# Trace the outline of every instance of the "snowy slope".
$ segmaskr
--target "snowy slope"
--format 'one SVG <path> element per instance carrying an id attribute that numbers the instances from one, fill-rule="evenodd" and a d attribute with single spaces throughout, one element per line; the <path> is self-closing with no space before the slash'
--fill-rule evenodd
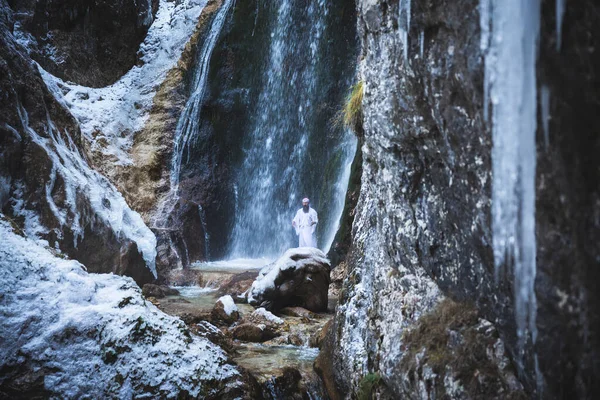
<path id="1" fill-rule="evenodd" d="M 116 156 L 117 164 L 128 165 L 132 162 L 128 153 L 133 141 L 133 134 L 142 129 L 148 117 L 154 95 L 170 69 L 175 66 L 194 30 L 207 0 L 185 0 L 176 2 L 161 0 L 155 20 L 149 29 L 146 37 L 139 50 L 141 65 L 136 65 L 118 81 L 111 85 L 103 88 L 91 88 L 64 81 L 39 68 L 46 83 L 57 99 L 70 110 L 79 122 L 82 132 L 92 144 L 92 151 L 100 151 L 105 155 Z"/>
<path id="2" fill-rule="evenodd" d="M 18 378 L 23 379 L 23 371 L 42 371 L 45 389 L 61 398 L 151 397 L 172 398 L 183 392 L 194 397 L 213 394 L 224 380 L 237 381 L 238 371 L 228 363 L 223 351 L 205 339 L 191 335 L 182 321 L 165 314 L 143 299 L 140 290 L 131 278 L 102 274 L 87 274 L 84 266 L 76 261 L 57 258 L 39 244 L 14 234 L 0 213 L 0 371 L 0 387 Z"/>

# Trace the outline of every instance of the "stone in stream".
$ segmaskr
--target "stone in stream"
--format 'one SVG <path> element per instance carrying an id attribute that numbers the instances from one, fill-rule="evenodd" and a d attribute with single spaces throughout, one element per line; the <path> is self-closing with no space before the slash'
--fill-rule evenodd
<path id="1" fill-rule="evenodd" d="M 276 311 L 287 306 L 299 306 L 315 312 L 326 310 L 328 305 L 328 295 L 330 263 L 326 256 L 321 250 L 314 248 L 295 248 L 287 251 L 275 262 L 264 267 L 260 272 L 257 278 L 253 283 L 248 296 L 248 302 L 255 306 L 260 306 L 270 311 Z"/>
<path id="2" fill-rule="evenodd" d="M 258 271 L 246 271 L 241 273 L 233 275 L 230 279 L 222 284 L 218 292 L 224 295 L 228 294 L 232 296 L 235 301 L 244 301 L 248 291 L 251 287 L 254 281 L 258 275 Z"/>
<path id="3" fill-rule="evenodd" d="M 204 285 L 204 279 L 202 274 L 200 270 L 188 268 L 183 268 L 179 269 L 175 269 L 170 271 L 166 274 L 166 280 L 170 286 L 198 286 L 202 287 L 206 285 Z"/>
<path id="4" fill-rule="evenodd" d="M 277 334 L 272 330 L 262 324 L 259 325 L 247 322 L 249 323 L 243 323 L 233 328 L 231 332 L 234 339 L 235 339 L 247 342 L 264 342 L 274 338 Z"/>
<path id="5" fill-rule="evenodd" d="M 145 297 L 163 298 L 166 296 L 174 295 L 178 295 L 180 292 L 175 289 L 171 288 L 167 286 L 161 285 L 149 284 L 145 284 L 143 287 L 142 292 Z"/>
<path id="6" fill-rule="evenodd" d="M 230 295 L 225 295 L 227 296 L 223 296 L 217 300 L 211 314 L 212 318 L 212 322 L 222 322 L 226 324 L 230 324 L 238 320 L 240 316 L 238 309 Z"/>

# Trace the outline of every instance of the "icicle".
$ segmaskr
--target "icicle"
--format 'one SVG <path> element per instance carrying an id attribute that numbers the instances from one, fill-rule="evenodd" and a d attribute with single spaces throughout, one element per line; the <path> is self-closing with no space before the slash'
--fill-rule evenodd
<path id="1" fill-rule="evenodd" d="M 536 319 L 537 306 L 535 294 L 536 260 L 535 216 L 536 128 L 536 64 L 540 14 L 540 0 L 493 0 L 491 12 L 492 29 L 490 46 L 486 55 L 486 89 L 493 105 L 492 126 L 493 141 L 492 160 L 493 173 L 492 194 L 492 219 L 494 255 L 497 274 L 500 269 L 507 265 L 513 265 L 516 322 L 518 335 L 521 347 L 526 342 L 528 331 L 534 344 L 537 336 Z M 487 0 L 482 0 L 480 7 L 482 18 L 482 36 L 485 31 L 486 6 Z"/>
<path id="2" fill-rule="evenodd" d="M 419 35 L 419 39 L 420 57 L 422 60 L 424 53 L 424 33 L 422 30 Z"/>
<path id="3" fill-rule="evenodd" d="M 410 30 L 411 8 L 411 0 L 400 0 L 399 5 L 399 13 L 398 18 L 399 32 L 403 47 L 403 57 L 405 62 L 409 61 L 408 60 L 408 39 Z"/>
<path id="4" fill-rule="evenodd" d="M 208 230 L 206 219 L 206 214 L 202 206 L 198 204 L 198 210 L 201 223 L 204 232 L 205 254 L 205 258 L 207 261 L 210 260 L 210 236 Z"/>
<path id="5" fill-rule="evenodd" d="M 549 113 L 550 105 L 550 89 L 544 84 L 541 88 L 541 106 L 542 120 L 544 136 L 545 148 L 548 149 L 549 147 L 549 121 L 550 117 Z"/>
<path id="6" fill-rule="evenodd" d="M 556 47 L 557 51 L 560 51 L 562 39 L 562 27 L 564 15 L 566 8 L 565 4 L 565 0 L 556 0 Z"/>

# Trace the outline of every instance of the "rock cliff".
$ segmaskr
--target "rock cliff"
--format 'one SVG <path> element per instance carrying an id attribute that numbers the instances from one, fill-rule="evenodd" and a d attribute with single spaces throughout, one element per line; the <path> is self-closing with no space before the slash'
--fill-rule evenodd
<path id="1" fill-rule="evenodd" d="M 122 196 L 108 180 L 90 167 L 78 124 L 68 111 L 54 98 L 44 82 L 35 64 L 15 38 L 15 24 L 12 11 L 4 1 L 0 5 L 0 69 L 1 105 L 0 110 L 1 176 L 0 205 L 5 214 L 23 228 L 28 235 L 43 240 L 52 248 L 84 263 L 90 272 L 112 272 L 133 276 L 140 284 L 156 278 L 155 261 L 157 240 L 138 215 L 129 208 Z"/>
<path id="2" fill-rule="evenodd" d="M 597 273 L 598 207 L 598 137 L 584 127 L 598 126 L 597 70 L 598 7 L 587 1 L 580 7 L 567 8 L 563 19 L 555 14 L 554 3 L 544 2 L 541 9 L 540 51 L 537 70 L 539 100 L 536 189 L 537 275 L 535 289 L 539 306 L 536 323 L 538 333 L 535 345 L 530 338 L 520 347 L 515 322 L 512 269 L 495 280 L 491 211 L 492 185 L 492 141 L 490 124 L 484 119 L 484 55 L 481 45 L 479 1 L 432 1 L 412 2 L 358 0 L 359 30 L 362 43 L 361 78 L 364 82 L 364 136 L 361 190 L 352 231 L 352 246 L 348 258 L 348 273 L 340 295 L 340 304 L 328 341 L 333 363 L 321 358 L 321 369 L 333 397 L 360 393 L 369 388 L 386 396 L 414 398 L 499 398 L 527 396 L 592 398 L 599 391 L 594 372 L 598 370 L 597 316 L 598 298 L 591 285 Z M 494 360 L 492 349 L 484 351 L 494 368 L 467 371 L 454 368 L 461 351 L 437 355 L 426 337 L 416 344 L 413 332 L 442 311 L 449 298 L 473 308 L 476 315 L 466 325 L 478 332 L 482 323 L 499 333 L 494 348 L 506 348 L 506 354 Z M 446 360 L 446 369 L 435 366 L 441 357 Z M 446 326 L 450 338 L 457 327 Z M 495 387 L 494 394 L 486 393 L 486 387 Z M 555 29 L 562 21 L 562 34 Z M 557 51 L 557 36 L 563 40 Z"/>

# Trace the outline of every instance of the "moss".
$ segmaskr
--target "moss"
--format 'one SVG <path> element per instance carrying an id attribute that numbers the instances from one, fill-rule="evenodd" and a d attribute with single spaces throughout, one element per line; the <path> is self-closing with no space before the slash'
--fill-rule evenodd
<path id="1" fill-rule="evenodd" d="M 453 376 L 461 381 L 467 393 L 473 398 L 497 398 L 498 393 L 503 393 L 510 398 L 525 398 L 522 391 L 511 391 L 502 381 L 497 366 L 488 358 L 487 350 L 497 339 L 497 335 L 485 335 L 478 332 L 476 328 L 479 322 L 477 309 L 473 304 L 457 302 L 450 299 L 446 299 L 441 302 L 429 313 L 420 318 L 415 328 L 409 331 L 405 331 L 403 339 L 406 347 L 406 351 L 402 362 L 404 370 L 411 371 L 410 376 L 417 370 L 416 354 L 425 350 L 423 356 L 423 362 L 432 368 L 435 373 L 442 377 L 446 372 L 446 368 L 450 367 L 453 372 Z M 436 386 L 439 393 L 444 393 L 443 381 L 439 379 Z M 454 332 L 456 340 L 451 340 L 450 332 Z"/>
<path id="2" fill-rule="evenodd" d="M 381 379 L 380 375 L 375 373 L 369 373 L 362 378 L 359 384 L 359 388 L 357 394 L 357 400 L 368 400 L 372 399 L 373 395 L 375 389 L 380 385 Z"/>
<path id="3" fill-rule="evenodd" d="M 2 217 L 2 219 L 7 221 L 11 226 L 12 229 L 14 233 L 23 237 L 27 237 L 26 236 L 24 232 L 16 221 L 5 214 Z"/>
<path id="4" fill-rule="evenodd" d="M 448 347 L 448 330 L 457 330 L 462 327 L 474 326 L 477 322 L 477 311 L 473 305 L 455 302 L 449 299 L 446 299 L 441 302 L 429 313 L 421 317 L 416 327 L 409 331 L 405 331 L 403 341 L 407 344 L 409 355 L 404 358 L 409 361 L 411 370 L 414 366 L 415 354 L 419 352 L 424 348 L 426 349 L 427 362 L 433 369 L 437 373 L 442 373 L 447 365 L 452 361 L 453 356 L 451 351 Z"/>

